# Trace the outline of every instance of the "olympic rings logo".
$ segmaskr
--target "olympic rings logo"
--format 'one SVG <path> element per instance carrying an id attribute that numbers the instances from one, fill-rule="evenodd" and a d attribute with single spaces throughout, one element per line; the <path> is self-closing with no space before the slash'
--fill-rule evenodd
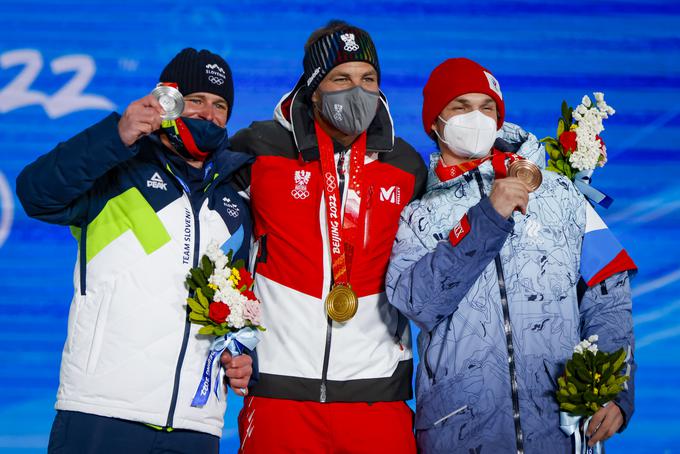
<path id="1" fill-rule="evenodd" d="M 222 78 L 217 77 L 213 76 L 209 76 L 208 79 L 211 83 L 218 85 L 222 85 L 224 83 L 224 79 Z"/>
<path id="2" fill-rule="evenodd" d="M 291 195 L 296 199 L 299 200 L 303 200 L 310 196 L 309 190 L 296 188 L 291 191 Z"/>
<path id="3" fill-rule="evenodd" d="M 328 192 L 334 191 L 337 188 L 336 177 L 332 174 L 328 172 L 325 175 L 326 183 L 326 187 Z"/>

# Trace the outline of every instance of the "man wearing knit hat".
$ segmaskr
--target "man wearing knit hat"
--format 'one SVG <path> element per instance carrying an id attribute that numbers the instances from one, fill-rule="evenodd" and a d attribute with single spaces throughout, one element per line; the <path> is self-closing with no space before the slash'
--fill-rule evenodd
<path id="1" fill-rule="evenodd" d="M 433 71 L 423 91 L 423 128 L 436 141 L 439 151 L 432 154 L 426 195 L 403 210 L 388 272 L 386 290 L 391 303 L 419 326 L 420 363 L 417 378 L 416 437 L 420 453 L 517 453 L 574 452 L 574 440 L 561 431 L 556 382 L 578 341 L 597 334 L 599 349 L 612 352 L 622 347 L 628 352 L 626 373 L 631 375 L 626 389 L 612 403 L 595 413 L 589 429 L 589 445 L 606 439 L 627 424 L 633 412 L 633 340 L 629 273 L 636 267 L 586 200 L 564 176 L 538 169 L 544 165 L 544 151 L 534 136 L 505 121 L 505 106 L 499 83 L 491 72 L 471 60 L 461 58 L 446 60 Z M 529 180 L 508 177 L 508 163 L 519 163 L 532 172 Z M 612 261 L 601 251 L 621 251 Z"/>
<path id="2" fill-rule="evenodd" d="M 180 90 L 173 102 L 184 105 L 180 118 L 160 120 L 169 113 L 152 94 L 131 103 L 121 115 L 113 113 L 29 164 L 17 178 L 17 193 L 28 215 L 52 223 L 70 226 L 79 250 L 75 271 L 75 291 L 69 315 L 68 334 L 62 358 L 55 418 L 47 451 L 51 453 L 218 453 L 226 402 L 226 387 L 215 386 L 215 394 L 201 406 L 191 406 L 213 339 L 196 334 L 201 325 L 190 324 L 187 312 L 185 278 L 212 242 L 233 251 L 234 258 L 248 259 L 251 222 L 248 207 L 231 184 L 234 172 L 252 160 L 246 155 L 229 151 L 225 126 L 233 107 L 233 86 L 229 66 L 221 57 L 206 50 L 184 49 L 164 68 L 159 81 Z M 234 391 L 245 396 L 253 362 L 247 354 L 233 358 L 226 353 L 222 359 L 226 372 L 217 374 L 214 381 L 224 378 Z"/>
<path id="3" fill-rule="evenodd" d="M 416 151 L 395 135 L 385 96 L 379 90 L 381 75 L 377 52 L 367 32 L 343 22 L 332 22 L 312 34 L 305 47 L 304 73 L 293 90 L 284 96 L 276 108 L 274 121 L 256 122 L 230 138 L 235 149 L 247 151 L 257 157 L 244 183 L 250 187 L 256 244 L 255 291 L 263 305 L 263 323 L 268 329 L 258 347 L 259 381 L 250 391 L 239 419 L 242 453 L 322 452 L 327 453 L 415 453 L 415 444 L 412 432 L 412 413 L 404 401 L 411 397 L 412 356 L 408 321 L 387 303 L 384 293 L 385 273 L 401 209 L 422 191 L 427 169 Z"/>

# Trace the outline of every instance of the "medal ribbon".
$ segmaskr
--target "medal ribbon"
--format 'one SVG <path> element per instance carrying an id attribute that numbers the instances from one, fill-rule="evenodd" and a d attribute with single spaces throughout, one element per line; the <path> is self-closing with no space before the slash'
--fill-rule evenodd
<path id="1" fill-rule="evenodd" d="M 478 167 L 485 162 L 491 160 L 495 173 L 497 179 L 505 178 L 507 175 L 507 168 L 505 163 L 506 157 L 511 163 L 524 158 L 514 153 L 505 153 L 493 148 L 493 153 L 488 156 L 474 160 L 465 162 L 450 166 L 446 166 L 441 158 L 436 166 L 435 171 L 440 181 L 444 182 L 458 177 Z"/>
<path id="2" fill-rule="evenodd" d="M 342 197 L 340 193 L 334 157 L 334 147 L 331 139 L 315 120 L 316 135 L 319 147 L 323 186 L 326 206 L 326 217 L 332 264 L 334 284 L 349 284 L 353 254 L 359 225 L 359 213 L 361 198 L 361 180 L 366 152 L 366 133 L 364 132 L 357 138 L 351 148 L 348 184 L 348 193 L 341 222 L 340 210 L 342 206 Z"/>

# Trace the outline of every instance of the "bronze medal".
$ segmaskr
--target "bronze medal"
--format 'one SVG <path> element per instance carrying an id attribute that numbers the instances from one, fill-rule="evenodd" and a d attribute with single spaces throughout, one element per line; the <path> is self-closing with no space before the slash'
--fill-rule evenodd
<path id="1" fill-rule="evenodd" d="M 335 321 L 341 323 L 348 321 L 356 314 L 358 307 L 358 298 L 354 291 L 347 285 L 339 284 L 334 286 L 327 296 L 325 302 L 326 311 L 329 317 Z"/>
<path id="2" fill-rule="evenodd" d="M 176 119 L 180 117 L 184 109 L 184 102 L 182 94 L 176 88 L 166 85 L 158 84 L 151 93 L 158 101 L 165 113 L 161 115 L 161 119 L 167 121 Z"/>
<path id="3" fill-rule="evenodd" d="M 533 192 L 540 187 L 542 180 L 542 175 L 539 167 L 535 164 L 525 159 L 521 159 L 511 163 L 508 168 L 508 176 L 517 178 L 525 184 L 530 192 Z"/>

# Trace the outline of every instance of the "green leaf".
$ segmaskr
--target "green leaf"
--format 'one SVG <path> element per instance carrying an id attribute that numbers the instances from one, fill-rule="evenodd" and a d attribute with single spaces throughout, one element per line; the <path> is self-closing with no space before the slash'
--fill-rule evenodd
<path id="1" fill-rule="evenodd" d="M 230 328 L 226 327 L 220 327 L 222 326 L 218 327 L 215 327 L 215 332 L 213 333 L 217 336 L 222 336 L 230 332 L 231 331 Z"/>
<path id="2" fill-rule="evenodd" d="M 563 174 L 558 168 L 553 165 L 554 161 L 549 161 L 549 163 L 546 168 L 546 170 L 554 172 L 559 174 Z"/>
<path id="3" fill-rule="evenodd" d="M 615 374 L 619 373 L 623 366 L 626 356 L 626 351 L 622 348 L 621 348 L 612 354 L 613 358 L 615 358 L 612 367 L 613 373 Z"/>
<path id="4" fill-rule="evenodd" d="M 205 324 L 210 323 L 210 321 L 206 316 L 202 315 L 199 314 L 195 312 L 191 312 L 189 316 L 190 320 L 193 322 L 201 324 Z"/>
<path id="5" fill-rule="evenodd" d="M 566 383 L 565 378 L 564 376 L 560 376 L 559 378 L 558 376 L 558 384 L 560 389 L 564 388 L 566 387 Z"/>
<path id="6" fill-rule="evenodd" d="M 591 382 L 593 378 L 591 373 L 586 367 L 580 366 L 576 366 L 576 377 L 580 380 L 586 383 L 587 383 Z"/>
<path id="7" fill-rule="evenodd" d="M 562 116 L 565 120 L 568 118 L 569 114 L 569 107 L 565 99 L 562 103 L 561 106 L 561 112 Z"/>
<path id="8" fill-rule="evenodd" d="M 546 150 L 548 150 L 548 152 L 551 158 L 556 161 L 562 159 L 564 159 L 564 151 L 561 145 L 557 145 L 553 146 L 553 145 L 546 144 Z"/>
<path id="9" fill-rule="evenodd" d="M 232 267 L 238 269 L 244 268 L 245 266 L 245 261 L 242 259 L 240 259 L 233 263 Z"/>
<path id="10" fill-rule="evenodd" d="M 190 290 L 194 291 L 199 287 L 196 283 L 192 278 L 191 276 L 187 276 L 186 281 L 187 286 Z"/>
<path id="11" fill-rule="evenodd" d="M 558 121 L 557 136 L 555 136 L 559 138 L 565 130 L 565 122 L 563 118 L 560 118 Z"/>
<path id="12" fill-rule="evenodd" d="M 578 392 L 574 384 L 570 382 L 568 383 L 567 384 L 567 390 L 569 394 L 573 396 L 578 394 Z"/>
<path id="13" fill-rule="evenodd" d="M 198 285 L 198 286 L 203 287 L 207 287 L 208 283 L 205 276 L 203 274 L 202 270 L 199 268 L 193 268 L 190 270 L 191 276 Z"/>
<path id="14" fill-rule="evenodd" d="M 198 330 L 198 334 L 207 335 L 214 335 L 215 333 L 215 326 L 213 325 L 207 325 Z"/>
<path id="15" fill-rule="evenodd" d="M 205 255 L 202 258 L 201 263 L 204 275 L 209 277 L 210 276 L 211 276 L 214 270 L 214 266 L 212 262 L 208 257 L 209 256 Z"/>
<path id="16" fill-rule="evenodd" d="M 575 110 L 571 107 L 569 107 L 568 111 L 568 115 L 566 119 L 565 117 L 566 122 L 570 127 L 573 122 L 573 110 Z"/>
<path id="17" fill-rule="evenodd" d="M 204 309 L 204 313 L 209 310 L 209 303 L 208 299 L 204 296 L 202 291 L 199 287 L 196 292 L 196 296 L 198 299 L 198 301 Z"/>
<path id="18" fill-rule="evenodd" d="M 203 305 L 192 298 L 187 298 L 187 300 L 188 304 L 191 309 L 191 314 L 195 314 L 203 316 L 206 312 L 206 308 Z"/>

